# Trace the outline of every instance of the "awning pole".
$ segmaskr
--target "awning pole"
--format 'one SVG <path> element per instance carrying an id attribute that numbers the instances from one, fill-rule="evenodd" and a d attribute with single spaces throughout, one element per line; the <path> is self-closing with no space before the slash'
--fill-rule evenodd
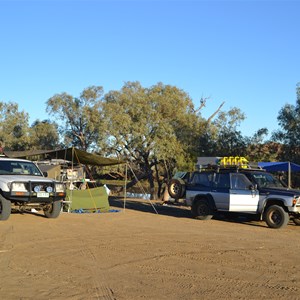
<path id="1" fill-rule="evenodd" d="M 288 165 L 288 188 L 291 188 L 291 165 L 289 160 Z"/>
<path id="2" fill-rule="evenodd" d="M 72 175 L 71 173 L 70 188 L 70 200 L 72 204 L 73 192 L 74 187 L 73 182 L 73 167 L 74 151 L 74 147 L 72 147 L 72 152 L 70 153 L 72 153 L 71 157 L 72 155 L 71 167 Z"/>
<path id="3" fill-rule="evenodd" d="M 127 177 L 128 167 L 128 163 L 126 163 L 125 173 L 125 177 L 124 192 L 124 206 L 123 208 L 125 213 L 126 200 L 127 190 L 126 191 L 127 181 Z"/>

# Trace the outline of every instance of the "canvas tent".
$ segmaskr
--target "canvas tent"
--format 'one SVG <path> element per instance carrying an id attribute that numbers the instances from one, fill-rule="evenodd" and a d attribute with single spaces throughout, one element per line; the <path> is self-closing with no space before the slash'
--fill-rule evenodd
<path id="1" fill-rule="evenodd" d="M 264 169 L 269 172 L 277 172 L 281 171 L 289 173 L 288 174 L 288 187 L 291 187 L 291 172 L 300 172 L 300 165 L 290 162 L 260 162 L 259 161 L 258 166 Z"/>
<path id="2" fill-rule="evenodd" d="M 73 148 L 69 148 L 58 150 L 42 150 L 20 151 L 4 151 L 4 153 L 7 157 L 14 158 L 30 158 L 40 156 L 45 156 L 49 158 L 56 159 L 61 159 L 66 160 L 72 162 L 72 167 L 74 163 L 86 165 L 101 166 L 111 166 L 126 163 L 116 159 L 106 158 L 96 154 L 89 153 L 85 151 L 72 147 Z M 73 210 L 81 208 L 84 209 L 100 209 L 101 211 L 105 211 L 109 210 L 108 196 L 104 187 L 103 186 L 95 188 L 83 190 L 68 190 L 67 194 L 70 201 L 70 210 Z"/>

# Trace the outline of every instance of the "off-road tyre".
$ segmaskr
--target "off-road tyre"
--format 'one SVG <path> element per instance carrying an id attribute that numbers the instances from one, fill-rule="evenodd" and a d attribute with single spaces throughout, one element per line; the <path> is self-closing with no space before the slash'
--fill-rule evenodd
<path id="1" fill-rule="evenodd" d="M 174 179 L 176 178 L 172 179 L 171 180 L 168 186 L 168 191 L 170 196 L 175 199 L 179 199 L 184 197 L 185 193 L 185 182 L 181 179 Z"/>
<path id="2" fill-rule="evenodd" d="M 265 215 L 265 220 L 267 224 L 270 228 L 274 228 L 277 229 L 285 227 L 288 223 L 290 218 L 289 219 L 289 215 L 284 209 L 284 208 L 278 205 L 271 205 L 271 206 L 267 208 Z"/>
<path id="3" fill-rule="evenodd" d="M 300 226 L 300 218 L 295 218 L 297 217 L 293 218 L 293 222 L 298 226 Z"/>
<path id="4" fill-rule="evenodd" d="M 44 209 L 44 215 L 48 218 L 57 218 L 59 215 L 61 211 L 62 206 L 62 202 L 60 201 L 56 201 L 51 204 L 47 205 Z"/>
<path id="5" fill-rule="evenodd" d="M 207 200 L 206 199 L 202 199 L 194 202 L 192 206 L 192 214 L 194 218 L 201 220 L 209 220 L 213 217 L 213 213 L 211 208 Z"/>
<path id="6" fill-rule="evenodd" d="M 0 221 L 3 221 L 8 219 L 11 213 L 11 202 L 3 197 L 4 196 L 0 195 Z"/>

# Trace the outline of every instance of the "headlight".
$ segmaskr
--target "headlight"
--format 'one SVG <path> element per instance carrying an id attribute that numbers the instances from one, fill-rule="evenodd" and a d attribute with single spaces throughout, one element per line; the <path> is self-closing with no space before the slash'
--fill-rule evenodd
<path id="1" fill-rule="evenodd" d="M 24 183 L 19 183 L 13 182 L 15 183 L 12 183 L 11 187 L 11 191 L 16 191 L 14 192 L 18 191 L 22 191 L 25 192 L 23 191 L 27 192 L 27 191 L 26 187 Z"/>
<path id="2" fill-rule="evenodd" d="M 65 192 L 65 189 L 64 184 L 56 184 L 55 186 L 56 192 Z"/>
<path id="3" fill-rule="evenodd" d="M 297 203 L 297 205 L 300 204 L 300 197 L 298 196 L 294 196 L 293 202 L 293 206 L 295 206 Z"/>

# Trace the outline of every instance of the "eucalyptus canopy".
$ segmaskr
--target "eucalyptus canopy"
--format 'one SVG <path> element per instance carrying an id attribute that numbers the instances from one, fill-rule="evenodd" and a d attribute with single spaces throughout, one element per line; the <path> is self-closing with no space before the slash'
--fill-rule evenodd
<path id="1" fill-rule="evenodd" d="M 192 101 L 188 94 L 174 86 L 166 85 L 159 83 L 149 88 L 143 88 L 139 82 L 126 82 L 120 91 L 112 91 L 105 95 L 104 113 L 107 124 L 106 139 L 106 149 L 110 152 L 117 152 L 137 164 L 142 172 L 142 176 L 146 176 L 149 180 L 151 189 L 154 189 L 152 167 L 157 166 L 159 162 L 165 164 L 176 160 L 188 162 L 188 149 L 192 147 L 196 136 L 199 134 L 200 126 L 202 119 L 197 115 Z M 101 148 L 105 147 L 102 140 Z"/>
<path id="2" fill-rule="evenodd" d="M 282 158 L 298 163 L 300 162 L 300 138 L 299 134 L 300 130 L 300 83 L 298 83 L 296 87 L 296 105 L 290 104 L 285 104 L 279 112 L 277 120 L 279 125 L 282 128 L 273 133 L 273 139 L 283 144 L 284 144 L 282 155 Z"/>
<path id="3" fill-rule="evenodd" d="M 28 122 L 29 118 L 29 114 L 23 111 L 19 111 L 18 104 L 10 102 L 6 103 L 4 102 L 0 102 L 0 139 L 2 146 L 8 149 L 13 150 L 24 150 L 29 147 L 30 143 L 28 132 L 29 128 Z"/>
<path id="4" fill-rule="evenodd" d="M 60 133 L 63 135 L 66 146 L 74 146 L 84 150 L 90 150 L 95 149 L 98 139 L 101 134 L 102 122 L 102 104 L 103 88 L 99 86 L 92 86 L 83 90 L 79 97 L 75 98 L 67 93 L 56 94 L 47 101 L 47 111 L 50 115 L 54 116 L 59 123 Z"/>

